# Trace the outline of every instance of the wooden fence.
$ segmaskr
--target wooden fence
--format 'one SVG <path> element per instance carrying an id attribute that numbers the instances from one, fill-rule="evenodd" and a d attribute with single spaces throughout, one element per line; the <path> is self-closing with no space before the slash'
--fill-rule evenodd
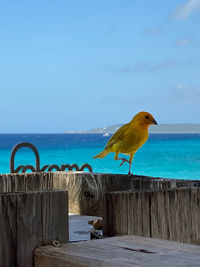
<path id="1" fill-rule="evenodd" d="M 185 188 L 140 192 L 116 192 L 106 193 L 104 199 L 104 212 L 103 219 L 104 225 L 103 227 L 105 236 L 128 235 L 136 235 L 178 241 L 187 243 L 200 244 L 200 188 L 194 187 L 192 188 Z"/>
<path id="2" fill-rule="evenodd" d="M 69 195 L 69 212 L 76 214 L 86 215 L 101 216 L 103 215 L 103 196 L 105 192 L 122 191 L 126 191 L 130 190 L 139 191 L 158 190 L 162 189 L 186 187 L 200 187 L 200 180 L 186 180 L 164 179 L 142 176 L 131 176 L 119 174 L 100 174 L 81 172 L 48 172 L 46 173 L 38 173 L 6 174 L 0 175 L 0 192 L 33 191 L 56 189 L 67 190 Z"/>

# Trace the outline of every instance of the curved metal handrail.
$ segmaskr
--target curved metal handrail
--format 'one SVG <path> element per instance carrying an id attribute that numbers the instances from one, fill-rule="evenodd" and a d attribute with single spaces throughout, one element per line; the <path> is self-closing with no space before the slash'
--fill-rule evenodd
<path id="1" fill-rule="evenodd" d="M 17 173 L 21 171 L 24 173 L 28 170 L 30 170 L 33 172 L 40 172 L 51 171 L 55 169 L 57 171 L 64 171 L 67 169 L 71 171 L 74 169 L 77 171 L 83 171 L 84 169 L 88 169 L 89 172 L 93 172 L 91 165 L 87 164 L 88 163 L 83 164 L 79 169 L 79 166 L 76 164 L 71 164 L 73 165 L 67 164 L 62 164 L 60 168 L 57 164 L 48 165 L 44 165 L 40 170 L 40 157 L 38 151 L 34 145 L 30 143 L 26 142 L 21 142 L 23 143 L 19 143 L 13 147 L 11 154 L 10 161 L 10 172 L 13 173 Z M 34 153 L 35 155 L 35 168 L 31 165 L 22 165 L 18 166 L 15 170 L 15 164 L 14 164 L 16 152 L 23 147 L 27 147 L 31 149 Z"/>

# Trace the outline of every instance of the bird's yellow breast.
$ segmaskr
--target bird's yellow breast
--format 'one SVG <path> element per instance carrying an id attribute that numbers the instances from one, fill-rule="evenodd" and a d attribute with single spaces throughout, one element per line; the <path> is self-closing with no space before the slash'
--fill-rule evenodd
<path id="1" fill-rule="evenodd" d="M 129 152 L 133 152 L 140 148 L 146 141 L 148 137 L 148 131 L 140 131 L 137 129 L 133 129 L 131 132 L 131 130 L 127 132 L 123 141 L 119 145 L 119 149 L 122 150 L 120 151 L 125 153 Z"/>
<path id="2" fill-rule="evenodd" d="M 123 153 L 134 153 L 147 141 L 148 137 L 148 130 L 147 128 L 139 127 L 130 127 L 124 134 L 123 139 L 117 140 L 116 138 L 116 141 L 112 148 L 113 153 L 114 152 Z"/>

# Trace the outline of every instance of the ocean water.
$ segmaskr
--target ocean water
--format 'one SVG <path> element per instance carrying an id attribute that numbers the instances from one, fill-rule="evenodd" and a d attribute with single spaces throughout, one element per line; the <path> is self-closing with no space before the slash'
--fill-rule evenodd
<path id="1" fill-rule="evenodd" d="M 128 173 L 128 164 L 126 163 L 120 167 L 120 161 L 115 161 L 113 152 L 103 159 L 93 159 L 93 156 L 100 152 L 104 147 L 110 136 L 104 136 L 101 134 L 0 134 L 0 173 L 10 173 L 9 164 L 12 147 L 20 142 L 29 142 L 35 145 L 40 155 L 40 160 L 41 166 L 48 164 L 71 164 L 76 163 L 80 166 L 85 163 L 89 163 L 92 167 L 94 172 L 111 173 Z M 200 134 L 151 134 L 147 142 L 137 151 L 133 160 L 132 173 L 139 175 L 147 175 L 157 177 L 161 177 L 183 179 L 200 179 Z M 35 165 L 35 160 L 33 152 L 27 148 L 23 148 L 17 152 L 15 160 L 15 168 L 20 165 L 25 165 L 30 164 Z"/>

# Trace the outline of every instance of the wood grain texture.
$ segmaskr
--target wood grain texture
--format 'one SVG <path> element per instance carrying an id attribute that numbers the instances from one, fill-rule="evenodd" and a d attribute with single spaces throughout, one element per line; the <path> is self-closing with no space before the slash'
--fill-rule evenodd
<path id="1" fill-rule="evenodd" d="M 27 191 L 56 189 L 67 190 L 69 194 L 69 212 L 76 214 L 98 216 L 102 216 L 103 212 L 103 196 L 105 192 L 124 191 L 144 191 L 168 189 L 183 187 L 200 187 L 200 181 L 186 180 L 164 179 L 142 176 L 131 175 L 131 176 L 120 174 L 103 174 L 80 172 L 74 172 L 70 171 L 68 172 L 50 172 L 42 173 L 4 174 L 0 175 L 0 192 L 6 192 Z"/>
<path id="2" fill-rule="evenodd" d="M 15 266 L 15 265 L 17 258 L 16 252 L 17 246 L 17 237 L 16 216 L 16 196 L 15 194 L 11 194 L 7 193 L 9 194 L 0 194 L 0 267 L 8 267 Z"/>
<path id="3" fill-rule="evenodd" d="M 29 267 L 33 266 L 33 252 L 37 246 L 51 244 L 55 239 L 65 244 L 68 240 L 68 209 L 67 207 L 68 195 L 66 191 L 55 190 L 53 191 L 48 191 L 12 193 L 4 193 L 0 194 L 0 251 L 0 267 Z"/>
<path id="4" fill-rule="evenodd" d="M 104 222 L 103 227 L 105 236 L 112 236 L 128 234 L 172 240 L 187 243 L 200 244 L 200 188 L 188 188 L 170 189 L 157 191 L 137 192 L 113 192 L 105 194 L 104 205 L 104 214 L 103 218 Z"/>
<path id="5" fill-rule="evenodd" d="M 46 266 L 51 267 L 67 267 L 88 266 L 92 267 L 97 266 L 97 267 L 110 266 L 108 267 L 116 266 L 127 267 L 131 266 L 146 267 L 158 266 L 167 267 L 171 266 L 176 267 L 184 267 L 188 266 L 195 267 L 199 266 L 200 258 L 200 246 L 184 244 L 149 238 L 134 236 L 122 236 L 118 237 L 108 238 L 77 243 L 71 243 L 63 245 L 59 248 L 56 248 L 52 246 L 48 246 L 37 248 L 35 252 L 35 267 L 42 267 Z"/>
<path id="6" fill-rule="evenodd" d="M 169 189 L 186 186 L 187 187 L 193 186 L 200 187 L 200 181 L 196 181 L 188 180 L 189 181 L 170 179 L 163 179 L 144 176 L 138 176 L 134 175 L 130 176 L 121 174 L 100 174 L 96 173 L 74 172 L 55 172 L 53 179 L 53 188 L 58 189 L 66 189 L 69 194 L 69 212 L 76 214 L 98 216 L 103 216 L 103 196 L 105 192 L 126 191 L 132 190 L 137 191 L 145 191 L 165 189 Z"/>
<path id="7" fill-rule="evenodd" d="M 68 241 L 69 236 L 68 223 L 68 193 L 65 191 L 57 191 L 53 192 L 52 191 L 48 192 L 44 193 L 46 194 L 42 194 L 42 229 L 43 235 L 42 244 L 48 244 L 52 242 L 52 240 L 57 240 L 61 243 L 67 243 Z"/>
<path id="8" fill-rule="evenodd" d="M 25 193 L 17 194 L 17 251 L 17 261 L 19 266 L 32 266 L 32 255 L 34 250 L 37 246 L 42 245 L 42 227 L 41 229 L 42 221 L 42 215 L 41 208 L 42 204 L 41 199 L 41 193 L 39 192 L 37 193 Z"/>

